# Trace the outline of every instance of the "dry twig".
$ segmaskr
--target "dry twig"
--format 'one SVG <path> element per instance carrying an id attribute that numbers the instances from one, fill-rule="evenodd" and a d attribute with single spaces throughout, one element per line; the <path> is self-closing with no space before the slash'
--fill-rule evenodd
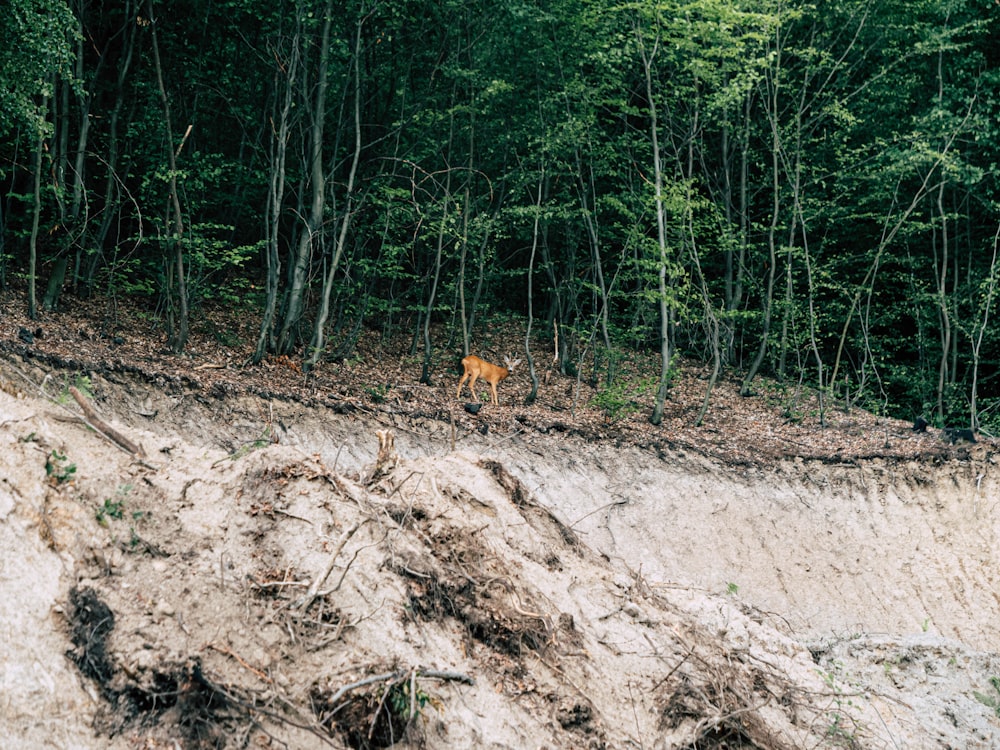
<path id="1" fill-rule="evenodd" d="M 145 458 L 145 452 L 141 446 L 133 442 L 101 419 L 91 405 L 76 387 L 71 386 L 67 389 L 83 410 L 87 423 L 97 431 L 108 438 L 123 450 L 138 458 Z"/>
<path id="2" fill-rule="evenodd" d="M 204 650 L 210 648 L 218 652 L 234 659 L 245 668 L 267 683 L 271 683 L 274 681 L 263 672 L 253 667 L 240 656 L 227 647 L 218 645 L 214 643 L 208 643 L 201 649 Z"/>
<path id="3" fill-rule="evenodd" d="M 417 667 L 409 670 L 399 670 L 373 675 L 341 687 L 325 702 L 333 708 L 320 720 L 324 723 L 340 710 L 341 706 L 337 705 L 338 701 L 348 693 L 356 689 L 380 682 L 396 682 L 403 679 L 415 680 L 416 676 L 447 681 L 455 681 L 470 685 L 475 685 L 475 679 L 463 673 L 428 669 Z"/>
<path id="4" fill-rule="evenodd" d="M 327 564 L 322 573 L 315 578 L 305 596 L 291 605 L 290 609 L 299 609 L 306 611 L 319 594 L 320 589 L 333 570 L 337 558 L 346 544 L 363 523 L 354 522 L 340 536 Z"/>

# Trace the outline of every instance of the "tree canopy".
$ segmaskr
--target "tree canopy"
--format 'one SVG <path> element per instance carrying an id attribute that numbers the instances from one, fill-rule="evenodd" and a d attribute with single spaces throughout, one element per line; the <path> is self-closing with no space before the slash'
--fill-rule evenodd
<path id="1" fill-rule="evenodd" d="M 815 386 L 830 403 L 860 404 L 877 411 L 990 430 L 1000 424 L 1000 330 L 994 322 L 1000 229 L 1000 8 L 991 0 L 672 0 L 608 3 L 598 0 L 291 0 L 266 8 L 246 0 L 10 0 L 0 11 L 0 34 L 9 41 L 0 55 L 0 286 L 24 284 L 30 315 L 90 295 L 147 299 L 174 351 L 184 351 L 188 327 L 208 302 L 236 305 L 260 321 L 255 357 L 298 355 L 306 366 L 348 355 L 364 325 L 411 333 L 426 379 L 444 351 L 476 350 L 491 321 L 510 315 L 525 321 L 527 356 L 542 338 L 558 345 L 559 366 L 615 387 L 622 355 L 655 350 L 661 366 L 644 381 L 661 410 L 677 357 L 701 358 L 709 369 L 705 409 L 720 371 L 737 372 L 747 393 L 762 375 Z"/>

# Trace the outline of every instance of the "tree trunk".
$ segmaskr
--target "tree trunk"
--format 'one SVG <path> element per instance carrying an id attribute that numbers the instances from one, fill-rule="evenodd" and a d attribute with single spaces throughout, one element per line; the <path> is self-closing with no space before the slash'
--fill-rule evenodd
<path id="1" fill-rule="evenodd" d="M 974 339 L 972 349 L 973 360 L 970 393 L 970 429 L 975 430 L 979 428 L 978 410 L 978 382 L 981 348 L 984 336 L 988 326 L 992 304 L 996 289 L 998 268 L 997 269 L 998 249 L 1000 242 L 1000 225 L 998 225 L 997 231 L 994 236 L 992 254 L 987 285 L 986 299 L 982 307 L 982 320 Z"/>
<path id="2" fill-rule="evenodd" d="M 722 369 L 722 359 L 719 318 L 712 303 L 710 289 L 701 265 L 694 223 L 694 197 L 693 193 L 694 175 L 694 138 L 688 140 L 686 172 L 686 198 L 685 221 L 687 233 L 687 242 L 690 250 L 691 260 L 699 286 L 705 320 L 704 327 L 712 353 L 712 368 L 701 408 L 695 420 L 695 426 L 702 426 L 710 404 L 711 396 Z M 694 102 L 693 107 L 693 121 L 691 129 L 692 133 L 697 132 L 700 112 L 699 102 Z"/>
<path id="3" fill-rule="evenodd" d="M 526 360 L 531 381 L 531 389 L 525 400 L 526 405 L 534 404 L 537 396 L 539 381 L 535 368 L 531 347 L 531 332 L 534 319 L 533 308 L 533 277 L 536 254 L 538 246 L 542 199 L 545 181 L 545 168 L 543 163 L 539 172 L 539 177 L 534 215 L 531 250 L 528 267 L 527 292 L 527 321 L 525 337 L 525 346 Z"/>
<path id="4" fill-rule="evenodd" d="M 470 354 L 470 332 L 468 326 L 468 320 L 465 295 L 465 280 L 468 244 L 468 226 L 470 194 L 469 185 L 467 181 L 464 193 L 463 235 L 460 249 L 457 288 L 460 326 L 461 325 L 463 358 Z"/>
<path id="5" fill-rule="evenodd" d="M 497 199 L 482 238 L 478 245 L 477 268 L 477 276 L 476 285 L 470 306 L 465 337 L 471 339 L 477 316 L 480 300 L 484 290 L 486 274 L 486 253 L 492 234 L 495 225 L 505 199 L 504 188 L 502 184 L 497 194 Z"/>
<path id="6" fill-rule="evenodd" d="M 450 185 L 451 181 L 451 169 L 446 168 L 444 193 L 441 203 L 441 213 L 436 242 L 436 250 L 431 284 L 423 320 L 423 341 L 424 353 L 420 383 L 430 385 L 431 348 L 430 331 L 434 305 L 441 272 L 444 241 L 451 199 Z M 449 109 L 449 137 L 445 152 L 445 164 L 450 164 L 453 144 L 454 122 L 454 106 L 455 98 L 453 90 L 451 99 L 452 105 Z"/>
<path id="7" fill-rule="evenodd" d="M 66 254 L 61 254 L 55 261 L 52 272 L 49 277 L 45 295 L 43 299 L 43 309 L 51 311 L 56 309 L 61 290 L 65 280 L 68 263 L 68 258 Z"/>
<path id="8" fill-rule="evenodd" d="M 319 75 L 315 88 L 308 152 L 308 175 L 311 186 L 311 201 L 308 216 L 298 241 L 293 260 L 287 302 L 277 342 L 277 352 L 284 354 L 290 353 L 295 345 L 295 331 L 303 312 L 307 283 L 307 277 L 312 258 L 312 252 L 322 231 L 323 211 L 326 196 L 323 166 L 323 143 L 326 114 L 326 100 L 329 83 L 328 74 L 332 17 L 332 0 L 327 0 L 323 15 L 319 57 L 317 64 Z M 304 91 L 308 81 L 304 75 L 303 82 Z"/>
<path id="9" fill-rule="evenodd" d="M 40 129 L 37 137 L 34 157 L 32 219 L 29 247 L 28 302 L 28 315 L 30 319 L 35 320 L 38 314 L 36 294 L 37 272 L 37 245 L 40 221 L 41 205 L 42 155 L 44 144 L 44 139 Z"/>
<path id="10" fill-rule="evenodd" d="M 121 54 L 119 60 L 114 93 L 114 102 L 108 120 L 107 151 L 101 222 L 91 248 L 92 256 L 83 277 L 83 292 L 89 296 L 94 287 L 94 278 L 101 263 L 105 246 L 115 218 L 119 216 L 120 192 L 117 171 L 119 149 L 118 124 L 125 100 L 125 85 L 132 62 L 136 36 L 134 18 L 136 6 L 127 0 L 123 12 L 125 21 L 120 32 L 123 38 Z M 109 296 L 114 295 L 114 288 L 108 290 Z"/>
<path id="11" fill-rule="evenodd" d="M 434 266 L 431 284 L 425 311 L 423 317 L 423 324 L 422 335 L 424 352 L 421 376 L 419 382 L 426 385 L 430 385 L 430 371 L 432 355 L 432 350 L 430 336 L 430 326 L 432 321 L 434 305 L 441 272 L 445 230 L 449 210 L 450 196 L 449 188 L 450 182 L 450 170 L 446 181 L 445 194 L 442 200 L 440 224 L 436 241 L 436 248 Z"/>
<path id="12" fill-rule="evenodd" d="M 608 300 L 603 268 L 599 236 L 595 218 L 596 204 L 592 208 L 589 197 L 592 193 L 596 196 L 596 189 L 593 182 L 592 168 L 584 169 L 579 149 L 574 150 L 577 172 L 577 185 L 580 192 L 581 210 L 591 250 L 591 254 L 594 267 L 595 286 L 599 297 L 599 306 L 597 312 L 598 323 L 602 342 L 608 351 L 611 347 L 608 325 Z M 584 171 L 589 175 L 589 179 L 584 179 Z"/>
<path id="13" fill-rule="evenodd" d="M 342 257 L 352 219 L 354 196 L 354 186 L 362 148 L 360 104 L 361 90 L 360 63 L 362 26 L 365 18 L 361 17 L 357 24 L 353 61 L 355 76 L 355 90 L 353 116 L 353 122 L 355 134 L 355 145 L 347 183 L 344 211 L 331 260 L 325 277 L 319 312 L 316 319 L 311 344 L 311 353 L 305 364 L 308 369 L 314 366 L 322 355 L 325 345 L 325 327 L 328 317 L 334 279 Z"/>
<path id="14" fill-rule="evenodd" d="M 176 272 L 178 313 L 176 328 L 172 323 L 168 327 L 168 347 L 176 354 L 181 353 L 185 348 L 189 333 L 189 317 L 183 244 L 184 229 L 177 182 L 177 166 L 176 159 L 183 141 L 176 154 L 174 149 L 169 102 L 164 82 L 158 44 L 157 23 L 153 15 L 152 0 L 147 0 L 147 11 L 151 24 L 151 32 L 154 67 L 159 91 L 163 105 L 169 167 L 170 171 L 169 184 L 170 199 L 173 212 L 173 233 L 170 244 L 174 254 L 168 265 Z"/>
<path id="15" fill-rule="evenodd" d="M 655 425 L 661 424 L 669 385 L 671 363 L 673 355 L 671 334 L 673 319 L 673 308 L 668 299 L 667 276 L 668 257 L 667 252 L 662 166 L 659 144 L 657 107 L 653 94 L 652 71 L 652 61 L 657 51 L 658 39 L 651 50 L 647 50 L 639 33 L 640 50 L 644 69 L 645 84 L 650 124 L 650 136 L 652 152 L 657 229 L 657 237 L 660 259 L 658 274 L 658 281 L 660 324 L 660 373 L 653 411 L 650 417 L 650 422 Z"/>
<path id="16" fill-rule="evenodd" d="M 762 316 L 761 337 L 756 355 L 741 384 L 740 395 L 745 396 L 750 395 L 752 382 L 758 373 L 766 356 L 770 334 L 776 273 L 777 251 L 776 243 L 780 211 L 780 166 L 779 151 L 781 142 L 779 128 L 779 75 L 781 71 L 781 55 L 780 26 L 776 31 L 777 42 L 775 52 L 774 72 L 768 103 L 768 109 L 771 132 L 772 209 L 768 232 L 768 262 L 767 277 Z"/>
<path id="17" fill-rule="evenodd" d="M 463 357 L 470 355 L 470 330 L 468 326 L 468 318 L 465 295 L 465 278 L 469 237 L 469 223 L 472 210 L 471 185 L 472 177 L 475 171 L 475 109 L 470 106 L 470 118 L 467 168 L 463 193 L 462 231 L 457 286 L 457 290 L 459 314 L 462 336 L 462 343 Z M 467 18 L 465 28 L 469 26 Z M 473 63 L 469 60 L 470 68 Z"/>
<path id="18" fill-rule="evenodd" d="M 938 370 L 937 399 L 937 413 L 939 420 L 943 423 L 945 416 L 945 395 L 948 379 L 952 332 L 949 297 L 947 289 L 950 243 L 948 220 L 943 204 L 944 180 L 937 190 L 936 206 L 941 220 L 941 252 L 939 268 L 937 293 L 938 309 L 940 323 L 941 353 Z"/>
<path id="19" fill-rule="evenodd" d="M 265 290 L 265 305 L 256 347 L 252 362 L 257 365 L 268 352 L 275 349 L 274 327 L 281 274 L 280 225 L 285 193 L 286 177 L 285 170 L 291 111 L 300 55 L 301 33 L 301 12 L 296 12 L 296 29 L 291 42 L 291 48 L 286 70 L 279 64 L 275 70 L 275 88 L 276 98 L 284 79 L 284 97 L 277 115 L 278 126 L 277 133 L 271 138 L 271 166 L 267 198 L 266 217 L 266 240 L 265 261 L 266 267 Z"/>

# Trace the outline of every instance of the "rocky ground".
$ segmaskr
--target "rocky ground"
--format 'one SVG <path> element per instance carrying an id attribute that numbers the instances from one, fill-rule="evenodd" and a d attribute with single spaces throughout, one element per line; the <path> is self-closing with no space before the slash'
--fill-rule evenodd
<path id="1" fill-rule="evenodd" d="M 391 350 L 372 334 L 351 358 L 303 377 L 291 359 L 248 365 L 245 345 L 219 341 L 218 326 L 197 332 L 187 357 L 164 355 L 138 318 L 113 326 L 90 309 L 29 324 L 7 303 L 0 318 L 0 648 L 0 746 L 5 748 L 468 747 L 497 748 L 991 748 L 1000 746 L 1000 620 L 997 455 L 991 440 L 951 445 L 935 430 L 915 435 L 908 423 L 818 404 L 806 394 L 763 384 L 757 397 L 740 399 L 733 381 L 719 384 L 704 426 L 693 426 L 706 386 L 696 367 L 681 370 L 663 426 L 649 426 L 644 391 L 610 402 L 582 380 L 549 372 L 534 406 L 518 405 L 529 385 L 523 375 L 501 383 L 502 404 L 470 415 L 455 398 L 453 357 L 442 354 L 430 385 L 416 383 L 420 360 Z"/>

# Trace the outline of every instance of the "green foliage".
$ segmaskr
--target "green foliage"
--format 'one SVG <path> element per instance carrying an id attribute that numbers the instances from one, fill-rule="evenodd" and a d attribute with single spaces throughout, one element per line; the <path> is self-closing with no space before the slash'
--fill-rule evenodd
<path id="1" fill-rule="evenodd" d="M 74 382 L 73 384 L 81 393 L 89 398 L 93 398 L 93 388 L 91 380 L 89 376 L 84 374 L 76 374 L 74 377 Z"/>
<path id="2" fill-rule="evenodd" d="M 160 257 L 155 259 L 134 253 L 113 254 L 104 270 L 102 276 L 104 291 L 111 297 L 124 296 L 134 298 L 149 298 L 155 295 L 162 282 L 159 277 Z"/>
<path id="3" fill-rule="evenodd" d="M 123 508 L 124 504 L 124 499 L 113 500 L 110 498 L 105 498 L 103 505 L 99 506 L 96 511 L 96 518 L 99 524 L 103 526 L 108 526 L 108 519 L 121 520 L 124 514 Z"/>
<path id="4" fill-rule="evenodd" d="M 655 389 L 656 385 L 655 378 L 647 377 L 636 380 L 619 378 L 599 390 L 591 399 L 590 403 L 603 411 L 607 419 L 612 422 L 623 419 L 639 410 Z"/>
<path id="5" fill-rule="evenodd" d="M 54 449 L 47 457 L 45 465 L 46 476 L 53 485 L 58 485 L 70 482 L 74 479 L 77 469 L 75 463 L 70 463 L 66 455 Z"/>
<path id="6" fill-rule="evenodd" d="M 980 400 L 979 407 L 979 428 L 985 433 L 989 435 L 1000 435 L 1000 399 L 994 398 Z"/>
<path id="7" fill-rule="evenodd" d="M 125 498 L 133 489 L 131 484 L 126 484 L 119 487 L 114 498 L 105 498 L 102 505 L 98 506 L 95 512 L 96 519 L 101 526 L 108 526 L 109 519 L 120 520 L 124 519 L 124 512 Z M 136 511 L 132 515 L 134 519 L 140 518 L 144 514 L 140 511 Z"/>
<path id="8" fill-rule="evenodd" d="M 909 418 L 916 410 L 949 421 L 970 410 L 971 367 L 977 366 L 981 423 L 998 422 L 1000 341 L 984 283 L 997 275 L 991 257 L 1000 187 L 1000 75 L 995 64 L 1000 18 L 983 12 L 983 0 L 809 3 L 736 0 L 610 4 L 596 0 L 545 4 L 470 2 L 342 3 L 330 23 L 330 64 L 317 66 L 323 16 L 314 2 L 260 8 L 246 0 L 179 4 L 156 20 L 173 141 L 169 144 L 154 66 L 137 63 L 150 48 L 150 23 L 107 3 L 71 5 L 64 0 L 10 0 L 0 6 L 0 38 L 18 40 L 0 51 L 0 167 L 7 190 L 0 248 L 0 283 L 27 278 L 32 247 L 43 277 L 58 254 L 71 261 L 73 288 L 146 298 L 152 316 L 177 299 L 172 179 L 178 186 L 189 309 L 200 317 L 212 302 L 242 310 L 256 323 L 268 298 L 275 312 L 264 333 L 288 330 L 289 347 L 305 345 L 318 316 L 320 293 L 339 247 L 328 316 L 345 355 L 366 323 L 392 333 L 429 318 L 453 335 L 465 321 L 476 339 L 489 338 L 493 320 L 526 312 L 530 258 L 534 315 L 558 326 L 573 372 L 600 345 L 645 354 L 660 345 L 662 308 L 674 350 L 705 359 L 718 347 L 727 367 L 747 368 L 761 350 L 764 370 L 809 389 L 835 365 L 850 376 L 853 403 Z M 627 415 L 641 394 L 628 391 L 608 361 L 608 383 L 596 400 L 612 420 Z M 40 213 L 34 226 L 33 154 L 44 135 Z M 318 226 L 309 221 L 315 179 L 324 187 Z M 802 419 L 795 390 L 781 399 L 790 419 Z M 300 283 L 305 308 L 292 310 L 284 299 Z M 244 332 L 213 331 L 224 345 L 239 346 Z M 316 101 L 319 74 L 327 76 L 327 100 Z M 637 388 L 655 373 L 629 373 Z M 659 195 L 654 195 L 654 165 L 663 177 Z"/>
<path id="9" fill-rule="evenodd" d="M 827 737 L 836 743 L 848 747 L 856 747 L 855 742 L 854 733 L 849 727 L 849 722 L 845 721 L 844 715 L 840 713 L 835 712 L 830 714 L 830 722 L 826 730 Z"/>
<path id="10" fill-rule="evenodd" d="M 386 399 L 391 388 L 390 384 L 379 384 L 370 386 L 365 389 L 370 400 L 375 403 L 383 403 Z"/>
<path id="11" fill-rule="evenodd" d="M 207 299 L 229 306 L 245 306 L 249 301 L 247 293 L 250 287 L 244 276 L 243 267 L 249 260 L 258 254 L 263 246 L 263 240 L 250 245 L 234 245 L 230 238 L 234 230 L 231 226 L 212 224 L 197 224 L 190 228 L 183 241 L 188 270 L 188 294 L 193 305 Z"/>
<path id="12" fill-rule="evenodd" d="M 839 681 L 842 664 L 835 662 L 829 671 L 823 670 L 817 670 L 833 698 L 833 709 L 828 712 L 828 724 L 826 730 L 826 735 L 835 745 L 851 748 L 856 746 L 854 723 L 847 712 L 854 707 L 853 701 L 845 692 Z"/>
<path id="13" fill-rule="evenodd" d="M 79 35 L 78 25 L 65 0 L 7 0 L 0 4 L 0 39 L 6 40 L 0 49 L 0 137 L 9 136 L 10 132 L 24 128 L 30 138 L 50 128 L 44 119 L 46 109 L 39 103 L 54 95 L 53 82 L 56 75 L 67 81 L 72 80 L 71 66 L 73 46 Z"/>
<path id="14" fill-rule="evenodd" d="M 989 678 L 989 682 L 994 692 L 985 694 L 977 691 L 973 691 L 973 696 L 981 703 L 989 708 L 1000 718 L 1000 677 L 993 677 Z"/>
<path id="15" fill-rule="evenodd" d="M 65 404 L 73 403 L 74 399 L 69 390 L 71 386 L 75 388 L 88 398 L 93 399 L 92 383 L 88 375 L 80 373 L 71 376 L 64 377 L 62 388 L 58 396 L 58 402 Z"/>
<path id="16" fill-rule="evenodd" d="M 434 698 L 416 683 L 414 691 L 410 680 L 401 680 L 392 684 L 388 689 L 387 703 L 393 715 L 406 723 L 417 719 L 425 706 L 434 703 Z"/>

